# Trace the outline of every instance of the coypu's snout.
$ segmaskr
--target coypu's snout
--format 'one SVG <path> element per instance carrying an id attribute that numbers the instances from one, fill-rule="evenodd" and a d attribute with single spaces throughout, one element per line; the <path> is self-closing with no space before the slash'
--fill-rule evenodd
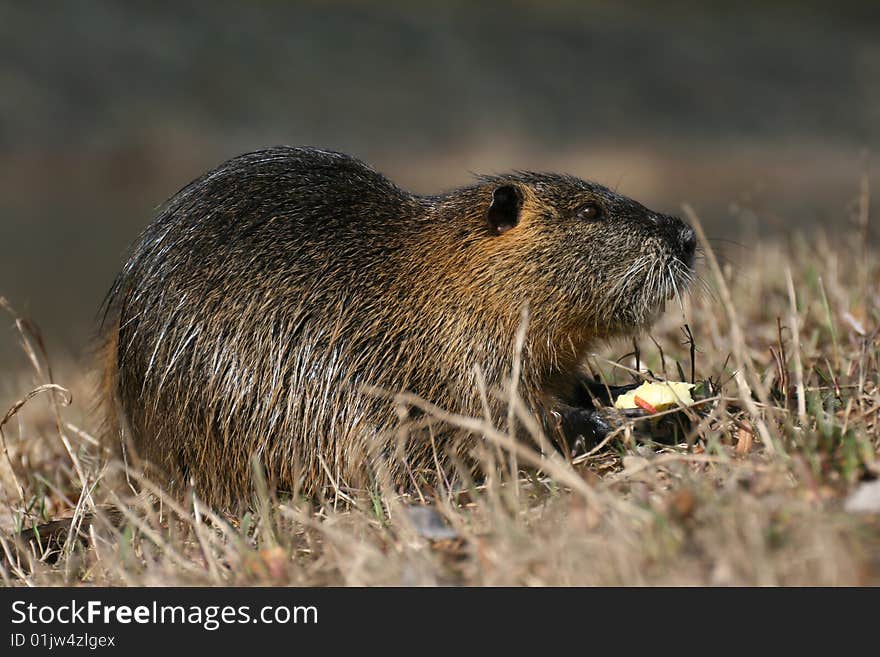
<path id="1" fill-rule="evenodd" d="M 643 319 L 640 324 L 649 324 L 657 317 L 656 313 L 665 311 L 666 302 L 675 299 L 681 304 L 683 296 L 696 278 L 694 267 L 697 245 L 696 235 L 693 228 L 677 217 L 649 211 L 647 218 L 653 246 L 648 265 L 640 269 L 641 286 L 637 288 L 641 293 L 641 306 L 644 310 Z"/>
<path id="2" fill-rule="evenodd" d="M 673 256 L 690 270 L 693 268 L 697 244 L 696 235 L 693 228 L 676 216 L 657 214 L 653 220 L 662 227 L 664 234 L 670 245 Z"/>

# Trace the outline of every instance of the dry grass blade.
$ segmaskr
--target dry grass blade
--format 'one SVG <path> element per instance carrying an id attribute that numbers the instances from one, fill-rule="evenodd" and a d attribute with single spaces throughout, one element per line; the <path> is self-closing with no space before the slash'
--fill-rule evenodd
<path id="1" fill-rule="evenodd" d="M 4 430 L 3 429 L 7 422 L 15 416 L 22 407 L 35 397 L 45 392 L 54 392 L 63 395 L 65 405 L 71 403 L 71 397 L 69 391 L 61 386 L 56 384 L 44 384 L 31 391 L 23 398 L 14 403 L 0 421 L 0 441 L 2 441 L 3 450 L 5 458 L 10 468 L 11 473 L 14 478 L 17 491 L 22 502 L 24 502 L 24 490 L 16 474 L 16 468 L 11 459 L 9 452 Z"/>
<path id="2" fill-rule="evenodd" d="M 697 235 L 719 288 L 722 303 L 727 314 L 737 371 L 734 378 L 741 396 L 742 401 L 749 411 L 758 429 L 763 442 L 774 452 L 778 452 L 782 449 L 773 438 L 767 426 L 752 399 L 752 389 L 756 392 L 763 403 L 768 404 L 768 395 L 758 376 L 755 375 L 755 368 L 748 351 L 738 316 L 730 291 L 712 248 L 704 233 L 701 223 L 693 209 L 686 205 L 684 210 Z M 750 374 L 751 382 L 746 381 L 746 373 Z"/>
<path id="3" fill-rule="evenodd" d="M 18 315 L 9 303 L 4 297 L 0 297 L 0 308 L 2 308 L 13 317 L 21 340 L 21 345 L 29 360 L 39 380 L 48 380 L 47 385 L 54 385 L 52 372 L 47 353 L 41 336 L 36 327 Z M 54 399 L 50 399 L 59 438 L 64 446 L 68 456 L 79 477 L 81 488 L 87 488 L 87 478 L 63 428 L 60 409 Z M 69 404 L 70 400 L 65 403 Z M 42 357 L 38 356 L 38 352 Z"/>
<path id="4" fill-rule="evenodd" d="M 600 505 L 592 488 L 584 482 L 558 454 L 551 452 L 547 455 L 538 454 L 521 442 L 505 433 L 498 430 L 484 420 L 445 411 L 438 407 L 414 395 L 403 393 L 395 396 L 398 400 L 418 408 L 439 421 L 484 437 L 508 452 L 515 452 L 519 458 L 533 466 L 541 469 L 560 483 L 570 487 L 592 503 Z"/>
<path id="5" fill-rule="evenodd" d="M 800 323 L 798 318 L 797 303 L 795 291 L 790 268 L 786 268 L 786 278 L 790 307 L 789 319 L 791 326 L 791 332 L 793 340 L 793 350 L 795 369 L 795 380 L 798 408 L 798 417 L 801 427 L 807 427 L 806 404 L 803 365 L 801 355 L 800 332 Z"/>

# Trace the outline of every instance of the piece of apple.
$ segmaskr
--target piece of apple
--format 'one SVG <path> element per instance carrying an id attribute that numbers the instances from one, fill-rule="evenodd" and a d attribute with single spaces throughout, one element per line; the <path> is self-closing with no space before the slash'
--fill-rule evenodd
<path id="1" fill-rule="evenodd" d="M 652 383 L 646 382 L 629 392 L 618 396 L 613 406 L 618 409 L 630 409 L 650 407 L 659 411 L 678 406 L 679 404 L 687 406 L 694 403 L 690 390 L 696 385 L 683 382 L 660 382 Z M 636 402 L 636 397 L 638 397 L 641 404 Z"/>

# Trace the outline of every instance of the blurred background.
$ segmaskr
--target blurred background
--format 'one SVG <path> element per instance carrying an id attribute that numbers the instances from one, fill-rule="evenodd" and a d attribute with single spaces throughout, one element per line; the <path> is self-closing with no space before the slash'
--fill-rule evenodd
<path id="1" fill-rule="evenodd" d="M 822 227 L 832 233 L 849 223 L 863 173 L 878 181 L 869 161 L 880 143 L 880 22 L 876 3 L 741 2 L 711 9 L 708 3 L 569 2 L 561 0 L 505 2 L 98 2 L 52 3 L 0 1 L 0 295 L 41 326 L 55 358 L 82 357 L 99 305 L 132 242 L 163 201 L 200 173 L 241 152 L 276 144 L 318 145 L 358 155 L 414 192 L 434 192 L 468 182 L 472 172 L 496 172 L 514 168 L 563 171 L 602 182 L 659 210 L 680 213 L 682 202 L 694 206 L 711 235 L 735 239 L 730 259 L 759 234 L 784 234 L 796 227 Z M 0 320 L 0 374 L 23 363 L 10 318 Z"/>

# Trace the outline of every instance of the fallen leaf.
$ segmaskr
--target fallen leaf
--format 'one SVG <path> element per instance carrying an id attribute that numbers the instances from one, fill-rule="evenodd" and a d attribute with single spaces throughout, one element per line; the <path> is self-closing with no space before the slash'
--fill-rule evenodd
<path id="1" fill-rule="evenodd" d="M 846 500 L 844 504 L 844 509 L 849 512 L 854 513 L 880 513 L 880 479 L 861 483 L 857 488 Z"/>
<path id="2" fill-rule="evenodd" d="M 679 519 L 684 519 L 690 517 L 693 513 L 697 505 L 697 500 L 692 490 L 685 488 L 681 488 L 672 494 L 669 499 L 669 511 Z"/>
<path id="3" fill-rule="evenodd" d="M 737 443 L 735 448 L 735 452 L 740 455 L 747 454 L 752 448 L 754 437 L 754 433 L 749 429 L 745 427 L 740 427 L 737 431 L 736 435 Z"/>

